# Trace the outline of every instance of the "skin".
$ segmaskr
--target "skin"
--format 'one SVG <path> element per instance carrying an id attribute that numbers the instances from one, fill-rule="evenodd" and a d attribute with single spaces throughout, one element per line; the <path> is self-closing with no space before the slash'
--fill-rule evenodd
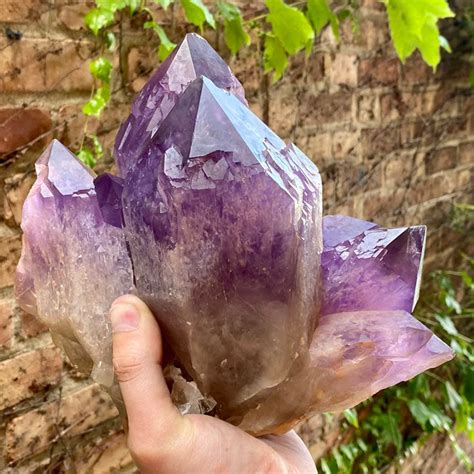
<path id="1" fill-rule="evenodd" d="M 300 438 L 292 431 L 280 436 L 274 435 L 256 438 L 225 422 L 206 415 L 190 415 L 182 416 L 173 404 L 162 371 L 161 364 L 163 355 L 162 342 L 159 326 L 147 306 L 135 296 L 126 295 L 117 299 L 111 307 L 110 316 L 113 329 L 113 351 L 114 369 L 120 385 L 127 411 L 129 427 L 128 445 L 133 458 L 142 473 L 164 474 L 259 473 L 297 473 L 312 474 L 317 472 L 312 457 Z"/>

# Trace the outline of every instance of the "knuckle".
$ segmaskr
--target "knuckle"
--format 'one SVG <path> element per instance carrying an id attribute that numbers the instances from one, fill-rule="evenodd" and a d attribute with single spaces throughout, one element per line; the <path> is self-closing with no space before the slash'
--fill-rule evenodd
<path id="1" fill-rule="evenodd" d="M 142 373 L 145 367 L 145 363 L 143 355 L 131 353 L 130 354 L 122 355 L 121 356 L 115 355 L 113 357 L 113 362 L 114 372 L 119 382 L 128 382 L 133 380 L 139 377 Z"/>

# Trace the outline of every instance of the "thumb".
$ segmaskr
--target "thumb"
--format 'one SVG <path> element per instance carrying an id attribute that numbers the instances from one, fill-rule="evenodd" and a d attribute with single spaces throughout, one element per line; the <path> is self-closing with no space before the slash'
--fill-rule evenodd
<path id="1" fill-rule="evenodd" d="M 115 373 L 121 389 L 127 412 L 129 428 L 129 439 L 131 444 L 141 445 L 142 441 L 148 443 L 166 435 L 167 437 L 178 429 L 181 416 L 173 404 L 163 374 L 161 366 L 162 356 L 162 340 L 158 324 L 148 307 L 138 298 L 132 295 L 124 295 L 115 300 L 111 307 L 110 314 L 113 336 L 113 361 Z"/>

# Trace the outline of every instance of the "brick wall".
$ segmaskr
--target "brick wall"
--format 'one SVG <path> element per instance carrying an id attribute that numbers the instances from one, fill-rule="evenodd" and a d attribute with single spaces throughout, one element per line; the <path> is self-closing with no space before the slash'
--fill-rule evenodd
<path id="1" fill-rule="evenodd" d="M 391 48 L 384 14 L 376 0 L 365 0 L 360 20 L 360 34 L 344 28 L 342 42 L 337 45 L 328 31 L 323 34 L 310 57 L 295 57 L 284 79 L 273 85 L 261 72 L 258 41 L 237 58 L 230 58 L 222 44 L 221 32 L 208 34 L 208 38 L 228 60 L 245 87 L 252 109 L 283 137 L 295 141 L 319 166 L 323 176 L 326 213 L 347 213 L 386 224 L 427 223 L 429 230 L 427 261 L 433 266 L 451 264 L 463 241 L 449 230 L 446 221 L 453 203 L 473 201 L 474 99 L 466 84 L 467 70 L 460 33 L 446 28 L 457 54 L 445 58 L 435 75 L 417 56 L 401 66 Z M 50 138 L 57 137 L 76 152 L 80 145 L 86 121 L 80 110 L 89 96 L 92 82 L 88 72 L 88 61 L 102 46 L 82 28 L 82 16 L 88 7 L 83 1 L 0 0 L 0 451 L 0 472 L 54 471 L 101 472 L 131 469 L 130 460 L 114 407 L 102 392 L 72 368 L 53 345 L 44 327 L 17 307 L 12 293 L 13 274 L 21 246 L 20 224 L 22 202 L 34 179 L 33 162 Z M 157 62 L 152 38 L 139 27 L 141 18 L 125 19 L 119 32 L 122 39 L 115 60 L 119 73 L 114 76 L 114 104 L 100 118 L 87 121 L 88 130 L 101 136 L 107 152 L 99 171 L 111 166 L 110 150 L 118 124 L 126 115 L 131 100 Z M 317 416 L 301 429 L 315 457 L 322 455 L 337 438 L 334 422 L 330 426 Z M 184 31 L 179 18 L 163 20 L 174 25 L 171 35 L 178 41 Z M 261 3 L 240 2 L 248 17 Z"/>

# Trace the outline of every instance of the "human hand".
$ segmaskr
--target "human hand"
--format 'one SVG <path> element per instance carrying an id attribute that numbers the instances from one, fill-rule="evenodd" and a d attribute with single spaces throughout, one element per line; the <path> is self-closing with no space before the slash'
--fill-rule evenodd
<path id="1" fill-rule="evenodd" d="M 142 473 L 189 474 L 233 473 L 238 474 L 275 473 L 317 473 L 314 461 L 300 438 L 292 431 L 280 436 L 273 435 L 256 438 L 219 419 L 204 415 L 181 415 L 173 403 L 163 375 L 161 364 L 163 355 L 161 334 L 157 322 L 144 302 L 132 295 L 125 295 L 115 300 L 110 311 L 110 317 L 113 329 L 113 359 L 115 372 L 120 385 L 127 411 L 129 428 L 128 445 L 133 458 Z"/>

